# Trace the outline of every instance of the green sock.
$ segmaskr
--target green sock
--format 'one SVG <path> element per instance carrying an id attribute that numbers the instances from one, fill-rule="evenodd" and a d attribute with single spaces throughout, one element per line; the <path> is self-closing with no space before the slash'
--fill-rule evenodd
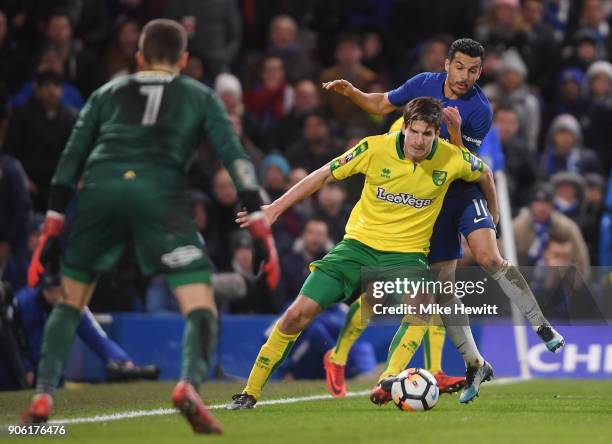
<path id="1" fill-rule="evenodd" d="M 186 317 L 186 322 L 183 337 L 183 350 L 182 360 L 181 379 L 188 381 L 196 387 L 200 384 L 208 369 L 211 354 L 217 339 L 218 329 L 216 316 L 208 309 L 198 309 L 189 313 Z"/>
<path id="2" fill-rule="evenodd" d="M 81 319 L 81 312 L 73 306 L 59 302 L 52 310 L 46 323 L 41 350 L 41 358 L 38 366 L 37 387 L 37 393 L 47 393 L 52 394 L 57 386 L 63 373 L 64 364 L 67 359 L 71 349 L 76 331 Z"/>

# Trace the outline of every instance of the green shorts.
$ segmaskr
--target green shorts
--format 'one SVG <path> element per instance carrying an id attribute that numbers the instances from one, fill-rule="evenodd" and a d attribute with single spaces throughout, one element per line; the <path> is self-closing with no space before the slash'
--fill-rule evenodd
<path id="1" fill-rule="evenodd" d="M 146 275 L 157 273 L 166 273 L 171 287 L 194 283 L 210 283 L 211 265 L 203 249 L 203 244 L 195 225 L 188 188 L 182 183 L 169 181 L 164 177 L 139 176 L 138 171 L 129 170 L 118 176 L 99 179 L 89 178 L 84 189 L 78 193 L 76 217 L 70 232 L 64 258 L 64 274 L 76 280 L 87 283 L 93 282 L 98 274 L 114 268 L 128 243 L 132 241 L 141 272 Z"/>
<path id="2" fill-rule="evenodd" d="M 303 284 L 300 293 L 316 301 L 324 309 L 333 304 L 350 298 L 356 290 L 361 290 L 364 279 L 390 279 L 408 274 L 414 279 L 421 278 L 430 279 L 431 275 L 426 255 L 421 253 L 408 253 L 382 252 L 374 249 L 354 239 L 343 239 L 336 247 L 320 260 L 315 261 L 310 264 L 311 273 Z"/>

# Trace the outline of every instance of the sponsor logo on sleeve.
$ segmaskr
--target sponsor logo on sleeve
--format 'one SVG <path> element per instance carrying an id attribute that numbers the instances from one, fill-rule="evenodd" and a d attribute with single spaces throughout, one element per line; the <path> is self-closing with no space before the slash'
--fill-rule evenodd
<path id="1" fill-rule="evenodd" d="M 335 159 L 331 163 L 331 167 L 332 171 L 347 164 L 349 162 L 366 151 L 367 151 L 368 147 L 368 142 L 364 141 L 351 150 L 349 153 Z"/>
<path id="2" fill-rule="evenodd" d="M 481 160 L 469 152 L 467 151 L 462 151 L 462 153 L 463 159 L 471 165 L 471 171 L 478 171 L 482 172 L 483 170 L 483 164 L 482 160 Z"/>

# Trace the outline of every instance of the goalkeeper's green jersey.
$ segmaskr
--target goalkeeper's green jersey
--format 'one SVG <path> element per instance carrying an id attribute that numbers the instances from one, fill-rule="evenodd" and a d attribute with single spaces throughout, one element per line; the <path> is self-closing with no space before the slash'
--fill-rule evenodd
<path id="1" fill-rule="evenodd" d="M 79 116 L 55 172 L 53 183 L 74 186 L 83 174 L 86 180 L 123 174 L 155 174 L 165 172 L 164 177 L 185 177 L 194 149 L 202 139 L 206 138 L 214 148 L 218 156 L 230 173 L 239 191 L 257 188 L 253 167 L 232 129 L 222 103 L 211 89 L 193 79 L 160 71 L 143 71 L 138 73 L 122 77 L 105 84 L 91 95 Z"/>

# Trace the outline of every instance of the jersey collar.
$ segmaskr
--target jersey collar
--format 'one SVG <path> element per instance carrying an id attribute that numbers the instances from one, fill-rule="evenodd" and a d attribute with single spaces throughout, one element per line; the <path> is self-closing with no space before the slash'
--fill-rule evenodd
<path id="1" fill-rule="evenodd" d="M 403 132 L 399 131 L 396 138 L 396 148 L 398 156 L 401 160 L 405 159 L 403 148 L 404 138 Z M 431 152 L 426 158 L 426 160 L 431 160 L 433 157 L 438 147 L 439 138 L 436 138 L 434 141 Z"/>

